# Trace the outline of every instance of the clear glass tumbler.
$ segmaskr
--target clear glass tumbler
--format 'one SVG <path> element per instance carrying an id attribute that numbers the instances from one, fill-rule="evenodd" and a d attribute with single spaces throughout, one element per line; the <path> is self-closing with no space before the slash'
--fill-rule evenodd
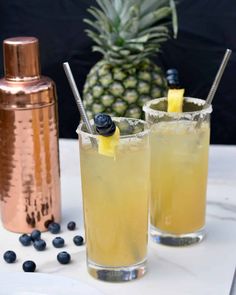
<path id="1" fill-rule="evenodd" d="M 182 113 L 167 113 L 167 98 L 162 98 L 153 100 L 146 103 L 143 109 L 145 113 L 146 120 L 151 126 L 150 138 L 151 152 L 151 198 L 150 207 L 151 229 L 151 237 L 155 242 L 172 246 L 181 246 L 193 244 L 202 240 L 204 236 L 207 179 L 208 171 L 208 157 L 210 130 L 210 114 L 212 111 L 212 106 L 202 109 L 205 101 L 195 98 L 185 97 Z M 196 123 L 200 120 L 201 123 Z"/>
<path id="2" fill-rule="evenodd" d="M 148 232 L 148 211 L 150 186 L 149 145 L 149 131 L 148 124 L 143 121 L 135 119 L 119 118 L 113 118 L 113 120 L 120 130 L 120 139 L 116 150 L 115 157 L 104 156 L 98 153 L 98 136 L 87 133 L 84 124 L 80 124 L 78 130 L 79 138 L 83 201 L 87 254 L 87 262 L 88 272 L 95 278 L 106 281 L 128 281 L 141 277 L 146 271 L 146 263 Z"/>

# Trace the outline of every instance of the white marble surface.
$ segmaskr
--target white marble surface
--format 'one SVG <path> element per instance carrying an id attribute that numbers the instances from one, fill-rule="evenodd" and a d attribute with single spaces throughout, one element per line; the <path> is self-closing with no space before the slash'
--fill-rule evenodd
<path id="1" fill-rule="evenodd" d="M 21 272 L 21 265 L 23 260 L 32 259 L 37 263 L 38 272 L 70 277 L 89 285 L 105 294 L 149 294 L 170 295 L 174 294 L 189 295 L 204 295 L 208 294 L 221 295 L 229 295 L 236 263 L 236 146 L 211 146 L 210 151 L 207 215 L 207 237 L 201 244 L 183 248 L 174 248 L 157 245 L 150 241 L 149 245 L 148 264 L 149 270 L 145 277 L 134 282 L 116 284 L 100 282 L 90 277 L 86 271 L 85 254 L 85 246 L 77 247 L 71 242 L 75 232 L 66 231 L 66 223 L 71 220 L 76 220 L 79 226 L 77 232 L 83 235 L 81 194 L 79 168 L 78 143 L 73 140 L 60 140 L 63 219 L 61 236 L 65 238 L 67 244 L 65 248 L 72 256 L 72 264 L 65 266 L 59 265 L 56 260 L 56 255 L 59 251 L 51 246 L 52 235 L 44 232 L 43 236 L 49 245 L 45 252 L 37 252 L 31 247 L 22 247 L 17 241 L 19 235 L 8 232 L 0 225 L 0 272 Z M 8 249 L 16 250 L 18 257 L 17 263 L 10 265 L 6 264 L 2 259 L 3 252 Z M 3 290 L 0 289 L 0 294 L 5 294 Z"/>

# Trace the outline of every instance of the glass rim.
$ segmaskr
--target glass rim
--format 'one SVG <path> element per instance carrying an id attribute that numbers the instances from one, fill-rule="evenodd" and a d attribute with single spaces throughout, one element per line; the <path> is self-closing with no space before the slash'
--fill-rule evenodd
<path id="1" fill-rule="evenodd" d="M 149 101 L 145 103 L 142 109 L 146 113 L 154 116 L 159 114 L 162 115 L 166 115 L 172 117 L 183 117 L 187 115 L 193 115 L 210 114 L 212 111 L 212 105 L 207 106 L 205 109 L 197 110 L 198 111 L 184 112 L 179 113 L 175 112 L 170 112 L 153 109 L 151 107 L 152 104 L 162 101 L 167 100 L 167 97 L 162 97 L 160 98 L 154 99 Z M 202 106 L 205 104 L 205 100 L 199 98 L 191 97 L 184 97 L 184 98 L 186 101 L 194 103 L 194 102 L 198 102 L 198 105 Z"/>
<path id="2" fill-rule="evenodd" d="M 120 135 L 120 139 L 134 138 L 135 137 L 139 136 L 143 136 L 149 133 L 150 131 L 150 127 L 148 122 L 141 119 L 126 117 L 111 117 L 113 121 L 118 121 L 123 119 L 132 121 L 142 123 L 145 129 L 143 131 L 132 134 L 124 135 Z M 88 137 L 97 139 L 99 135 L 100 134 L 90 134 L 89 132 L 85 131 L 82 130 L 82 127 L 86 124 L 82 121 L 81 121 L 76 130 L 76 132 L 78 135 L 82 134 L 88 136 Z M 94 121 L 92 118 L 89 123 L 93 126 L 94 125 Z"/>

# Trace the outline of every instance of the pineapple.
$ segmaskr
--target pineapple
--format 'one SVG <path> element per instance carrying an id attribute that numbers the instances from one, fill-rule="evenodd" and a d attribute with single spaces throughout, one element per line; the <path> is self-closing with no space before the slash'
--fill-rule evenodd
<path id="1" fill-rule="evenodd" d="M 167 112 L 182 112 L 183 110 L 184 90 L 185 91 L 184 89 L 169 89 L 167 96 L 168 106 L 167 108 Z"/>
<path id="2" fill-rule="evenodd" d="M 168 27 L 172 23 L 174 36 L 177 31 L 177 21 L 174 0 L 96 0 L 100 8 L 92 7 L 88 11 L 93 15 L 94 20 L 84 19 L 94 30 L 86 30 L 89 37 L 91 37 L 96 44 L 93 48 L 94 51 L 98 51 L 103 54 L 103 59 L 96 64 L 91 70 L 88 75 L 84 86 L 83 95 L 84 104 L 88 115 L 91 118 L 98 113 L 104 112 L 113 116 L 122 116 L 136 118 L 142 118 L 142 107 L 148 100 L 166 95 L 167 89 L 167 84 L 161 69 L 151 61 L 150 57 L 154 54 L 160 51 L 161 44 L 169 38 L 171 34 Z"/>

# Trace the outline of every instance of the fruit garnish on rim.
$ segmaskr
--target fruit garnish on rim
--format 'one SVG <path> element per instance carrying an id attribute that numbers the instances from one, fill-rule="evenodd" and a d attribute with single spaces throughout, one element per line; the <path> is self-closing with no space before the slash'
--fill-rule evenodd
<path id="1" fill-rule="evenodd" d="M 180 87 L 178 73 L 179 72 L 175 69 L 169 69 L 167 72 L 167 79 L 169 88 L 167 96 L 168 107 L 167 108 L 167 112 L 181 112 L 183 111 L 183 107 L 184 93 L 185 89 L 181 88 Z"/>
<path id="2" fill-rule="evenodd" d="M 119 142 L 120 135 L 120 131 L 119 129 L 112 120 L 110 116 L 106 114 L 102 114 L 100 113 L 95 116 L 94 121 L 98 135 L 98 150 L 99 154 L 111 157 L 115 157 L 116 148 Z"/>
<path id="3" fill-rule="evenodd" d="M 168 103 L 168 107 L 167 111 L 170 112 L 182 112 L 183 108 L 183 107 L 184 89 L 170 89 L 169 88 L 167 97 Z"/>

